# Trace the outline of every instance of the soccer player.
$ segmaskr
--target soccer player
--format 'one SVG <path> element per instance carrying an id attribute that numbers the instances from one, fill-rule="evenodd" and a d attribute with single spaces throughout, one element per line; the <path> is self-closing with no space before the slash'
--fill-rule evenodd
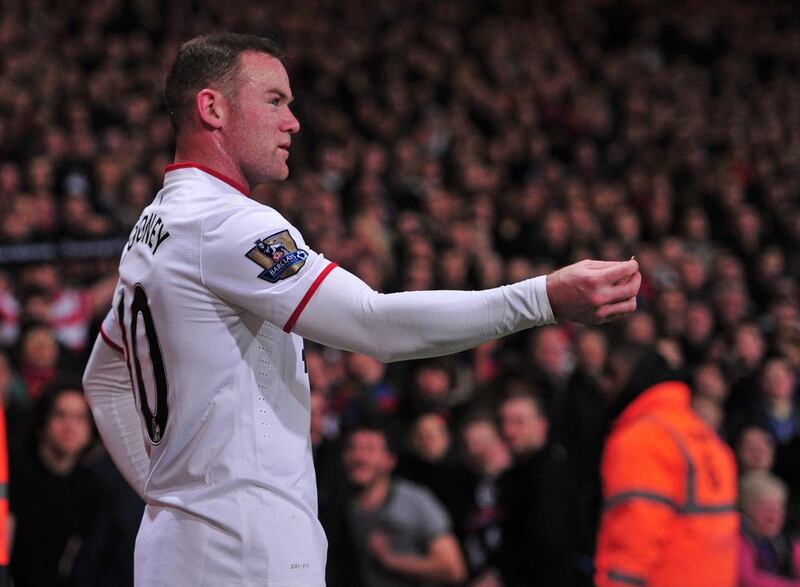
<path id="1" fill-rule="evenodd" d="M 388 361 L 455 353 L 496 337 L 555 320 L 603 321 L 634 310 L 641 278 L 636 262 L 584 261 L 547 275 L 491 290 L 470 292 L 444 291 L 381 295 L 310 248 L 300 233 L 276 211 L 246 197 L 254 184 L 285 179 L 292 138 L 300 126 L 290 110 L 292 91 L 278 49 L 270 40 L 238 34 L 217 34 L 194 39 L 181 46 L 166 82 L 165 96 L 176 133 L 175 163 L 167 168 L 163 188 L 141 215 L 122 254 L 116 293 L 85 373 L 85 386 L 99 429 L 116 464 L 148 503 L 135 547 L 136 585 L 324 586 L 326 539 L 316 517 L 316 497 L 309 431 L 309 388 L 303 360 L 303 338 Z"/>

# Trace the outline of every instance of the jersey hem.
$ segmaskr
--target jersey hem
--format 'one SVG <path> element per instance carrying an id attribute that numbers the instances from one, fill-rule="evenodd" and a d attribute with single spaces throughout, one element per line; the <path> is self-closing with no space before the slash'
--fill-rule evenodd
<path id="1" fill-rule="evenodd" d="M 309 301 L 323 281 L 334 268 L 338 266 L 335 262 L 330 262 L 328 266 L 318 275 L 305 294 L 284 326 L 282 330 L 286 333 L 290 333 Z"/>

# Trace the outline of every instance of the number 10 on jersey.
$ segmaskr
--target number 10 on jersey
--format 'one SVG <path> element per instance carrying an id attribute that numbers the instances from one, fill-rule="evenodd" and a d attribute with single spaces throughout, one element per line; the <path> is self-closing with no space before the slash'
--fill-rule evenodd
<path id="1" fill-rule="evenodd" d="M 117 309 L 119 323 L 121 327 L 126 360 L 133 391 L 143 419 L 149 440 L 154 446 L 160 444 L 165 433 L 169 414 L 167 398 L 168 387 L 162 352 L 158 340 L 156 329 L 145 290 L 140 284 L 136 284 L 129 310 L 130 314 L 130 326 L 126 328 L 125 315 L 125 294 L 123 290 Z M 148 394 L 143 369 L 143 364 L 150 367 L 155 387 L 155 393 Z M 142 327 L 146 345 L 141 345 L 137 334 Z M 155 397 L 155 409 L 152 410 L 147 396 Z"/>

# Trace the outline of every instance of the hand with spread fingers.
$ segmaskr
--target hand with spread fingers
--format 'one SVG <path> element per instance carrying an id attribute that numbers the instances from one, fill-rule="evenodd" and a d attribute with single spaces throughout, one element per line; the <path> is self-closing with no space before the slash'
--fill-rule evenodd
<path id="1" fill-rule="evenodd" d="M 589 324 L 603 323 L 636 310 L 636 296 L 639 290 L 642 278 L 637 261 L 633 259 L 621 262 L 585 260 L 558 270 L 547 276 L 547 292 L 551 308 L 557 320 L 562 321 L 566 320 Z"/>

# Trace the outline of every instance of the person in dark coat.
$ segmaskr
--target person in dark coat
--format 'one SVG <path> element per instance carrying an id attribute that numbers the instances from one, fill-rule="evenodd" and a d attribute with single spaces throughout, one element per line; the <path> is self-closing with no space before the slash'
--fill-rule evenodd
<path id="1" fill-rule="evenodd" d="M 574 550 L 574 525 L 572 521 L 574 486 L 568 467 L 566 453 L 562 447 L 549 441 L 549 422 L 538 399 L 530 395 L 509 396 L 501 405 L 499 411 L 502 432 L 514 455 L 514 464 L 500 479 L 501 495 L 500 503 L 503 510 L 502 537 L 503 548 L 500 557 L 500 570 L 506 587 L 572 587 L 576 572 Z"/>
<path id="2" fill-rule="evenodd" d="M 44 391 L 36 406 L 34 427 L 36 432 L 35 448 L 26 460 L 19 459 L 10 474 L 10 508 L 16 520 L 10 570 L 15 587 L 66 587 L 72 584 L 73 563 L 96 518 L 100 496 L 96 479 L 89 469 L 80 463 L 80 458 L 92 440 L 92 422 L 88 406 L 79 387 L 67 385 L 54 387 Z"/>

